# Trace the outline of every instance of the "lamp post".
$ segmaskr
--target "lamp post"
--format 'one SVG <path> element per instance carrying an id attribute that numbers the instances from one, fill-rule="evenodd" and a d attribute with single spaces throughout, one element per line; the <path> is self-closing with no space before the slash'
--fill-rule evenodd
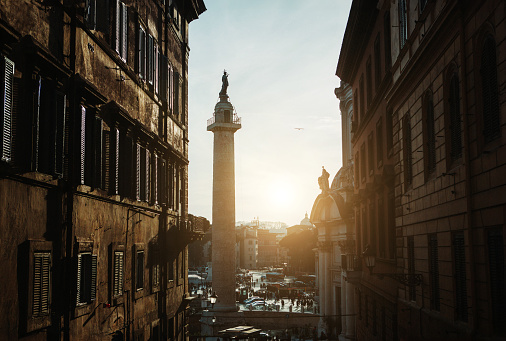
<path id="1" fill-rule="evenodd" d="M 384 277 L 388 277 L 393 279 L 402 284 L 410 286 L 417 286 L 422 284 L 423 278 L 422 274 L 408 273 L 374 273 L 374 274 L 381 279 Z M 365 264 L 369 270 L 369 274 L 373 275 L 373 269 L 375 266 L 376 258 L 373 252 L 370 248 L 369 243 L 362 254 Z"/>
<path id="2" fill-rule="evenodd" d="M 217 297 L 216 292 L 212 292 L 214 293 L 210 296 L 210 302 L 212 306 L 212 308 L 214 308 L 214 304 L 216 303 L 218 296 Z M 215 317 L 212 318 L 215 319 Z"/>

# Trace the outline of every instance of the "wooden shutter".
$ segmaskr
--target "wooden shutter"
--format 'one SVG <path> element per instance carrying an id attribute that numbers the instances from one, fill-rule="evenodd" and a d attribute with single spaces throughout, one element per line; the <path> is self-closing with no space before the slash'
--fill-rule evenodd
<path id="1" fill-rule="evenodd" d="M 148 202 L 150 201 L 150 196 L 151 176 L 151 155 L 150 151 L 146 149 L 146 159 L 145 163 L 146 167 L 145 172 L 145 201 Z"/>
<path id="2" fill-rule="evenodd" d="M 122 5 L 120 1 L 119 0 L 115 0 L 115 33 L 114 37 L 115 45 L 115 51 L 119 54 L 117 55 L 121 55 L 121 29 L 122 25 L 121 21 Z"/>
<path id="3" fill-rule="evenodd" d="M 412 150 L 411 131 L 410 118 L 408 113 L 403 120 L 403 147 L 404 165 L 403 163 L 404 169 L 404 174 L 406 186 L 410 186 L 412 182 Z"/>
<path id="4" fill-rule="evenodd" d="M 94 132 L 94 150 L 93 148 L 94 154 L 94 169 L 91 170 L 94 172 L 94 177 L 93 186 L 96 188 L 104 188 L 103 183 L 103 167 L 102 163 L 103 157 L 103 121 L 100 117 L 95 117 Z"/>
<path id="5" fill-rule="evenodd" d="M 173 113 L 174 105 L 174 72 L 173 68 L 171 64 L 168 64 L 168 77 L 169 105 L 169 110 L 171 114 Z"/>
<path id="6" fill-rule="evenodd" d="M 483 134 L 485 143 L 492 141 L 501 136 L 498 88 L 497 72 L 496 49 L 496 45 L 495 40 L 492 36 L 488 36 L 485 40 L 482 51 L 481 67 L 480 69 L 482 84 L 483 120 Z"/>
<path id="7" fill-rule="evenodd" d="M 83 271 L 84 273 L 83 260 L 84 262 L 83 254 L 78 254 L 77 257 L 77 261 L 76 282 L 76 303 L 78 304 L 83 303 L 83 301 L 84 291 L 82 290 L 83 282 Z"/>
<path id="8" fill-rule="evenodd" d="M 162 101 L 167 102 L 168 90 L 169 85 L 168 78 L 168 61 L 167 57 L 162 54 L 160 50 L 159 51 L 159 85 L 159 97 L 160 97 Z"/>
<path id="9" fill-rule="evenodd" d="M 139 249 L 136 253 L 136 290 L 141 290 L 144 286 L 144 251 Z"/>
<path id="10" fill-rule="evenodd" d="M 174 89 L 174 109 L 173 113 L 179 120 L 180 110 L 180 76 L 178 72 L 174 70 L 174 81 L 173 85 Z"/>
<path id="11" fill-rule="evenodd" d="M 467 288 L 466 262 L 465 257 L 465 241 L 463 232 L 458 232 L 453 235 L 454 270 L 455 290 L 455 316 L 456 320 L 467 322 L 468 320 Z"/>
<path id="12" fill-rule="evenodd" d="M 146 66 L 146 35 L 144 30 L 140 25 L 139 27 L 138 36 L 139 40 L 138 45 L 138 72 L 141 79 L 146 79 Z"/>
<path id="13" fill-rule="evenodd" d="M 85 107 L 81 105 L 81 112 L 80 135 L 80 184 L 84 184 L 85 182 L 85 170 L 86 148 L 86 109 Z"/>
<path id="14" fill-rule="evenodd" d="M 98 4 L 97 2 L 95 6 L 96 8 L 96 29 L 107 34 L 109 34 L 109 28 L 110 24 L 109 15 L 109 8 L 110 10 L 109 4 L 109 0 L 98 0 Z"/>
<path id="15" fill-rule="evenodd" d="M 439 311 L 440 309 L 440 302 L 439 279 L 439 273 L 438 250 L 438 243 L 436 234 L 429 234 L 429 263 L 430 285 L 430 297 L 431 309 Z"/>
<path id="16" fill-rule="evenodd" d="M 96 26 L 96 4 L 95 0 L 86 0 L 85 7 L 85 22 L 87 27 L 92 30 L 95 30 Z"/>
<path id="17" fill-rule="evenodd" d="M 39 316 L 48 315 L 50 310 L 50 288 L 51 254 L 48 252 L 36 252 L 34 255 L 34 264 L 33 295 L 32 316 Z"/>
<path id="18" fill-rule="evenodd" d="M 408 236 L 407 238 L 407 242 L 408 264 L 408 272 L 410 275 L 414 275 L 415 271 L 415 262 L 414 241 L 414 237 L 412 236 Z M 413 301 L 417 300 L 416 299 L 416 289 L 414 285 L 410 285 L 409 288 L 409 299 Z"/>
<path id="19" fill-rule="evenodd" d="M 450 112 L 450 139 L 451 153 L 450 151 L 451 160 L 454 161 L 462 156 L 462 144 L 461 125 L 460 102 L 459 79 L 457 74 L 455 74 L 451 77 L 450 86 L 449 106 Z"/>
<path id="20" fill-rule="evenodd" d="M 427 174 L 428 175 L 432 174 L 435 170 L 436 166 L 436 153 L 435 138 L 436 140 L 435 131 L 434 110 L 433 97 L 432 92 L 426 93 L 425 102 L 425 126 L 424 124 L 426 130 L 425 134 L 426 140 L 425 146 L 426 150 L 425 157 L 428 159 L 425 161 Z"/>
<path id="21" fill-rule="evenodd" d="M 122 59 L 126 62 L 127 61 L 128 49 L 128 10 L 127 6 L 123 3 L 121 3 L 121 53 L 120 55 Z"/>
<path id="22" fill-rule="evenodd" d="M 399 0 L 398 6 L 399 16 L 400 44 L 400 48 L 401 48 L 405 45 L 407 38 L 407 15 L 406 0 Z"/>
<path id="23" fill-rule="evenodd" d="M 114 189 L 114 193 L 116 196 L 119 192 L 119 166 L 120 144 L 120 134 L 119 129 L 115 128 L 113 129 L 115 142 L 114 145 L 115 150 L 114 153 L 114 174 L 113 172 L 114 179 L 113 183 Z"/>
<path id="24" fill-rule="evenodd" d="M 152 183 L 153 189 L 152 193 L 153 197 L 153 203 L 157 205 L 159 203 L 158 196 L 159 192 L 158 191 L 158 167 L 159 159 L 157 155 L 155 153 L 153 160 L 153 168 L 152 166 L 153 172 L 153 176 Z"/>
<path id="25" fill-rule="evenodd" d="M 139 201 L 141 200 L 140 196 L 141 190 L 141 147 L 138 142 L 137 144 L 136 142 L 135 159 L 135 198 L 138 202 Z"/>
<path id="26" fill-rule="evenodd" d="M 502 231 L 502 226 L 488 231 L 487 239 L 490 283 L 490 300 L 492 308 L 492 319 L 494 331 L 497 333 L 501 333 L 506 331 L 506 326 L 504 322 L 506 319 L 506 292 L 505 269 L 504 246 L 504 239 Z"/>
<path id="27" fill-rule="evenodd" d="M 158 95 L 159 89 L 159 50 L 158 45 L 155 41 L 154 44 L 154 52 L 153 56 L 154 56 L 153 66 L 154 72 L 153 70 L 154 82 L 154 87 L 155 93 L 157 93 Z"/>
<path id="28" fill-rule="evenodd" d="M 3 56 L 2 74 L 3 92 L 2 90 L 0 121 L 1 136 L 0 143 L 0 160 L 6 162 L 11 162 L 12 144 L 12 117 L 13 95 L 13 86 L 14 70 L 15 66 L 14 62 Z"/>
<path id="29" fill-rule="evenodd" d="M 153 37 L 149 34 L 148 33 L 147 46 L 147 79 L 150 84 L 153 84 L 153 69 L 154 71 L 153 64 L 154 58 L 153 54 L 154 48 L 154 42 Z"/>
<path id="30" fill-rule="evenodd" d="M 114 253 L 114 257 L 113 284 L 113 296 L 116 297 L 121 296 L 123 293 L 123 283 L 124 261 L 124 252 L 122 251 L 115 251 Z"/>
<path id="31" fill-rule="evenodd" d="M 90 289 L 89 287 L 90 293 L 89 291 L 90 302 L 94 301 L 96 298 L 96 292 L 97 272 L 97 255 L 90 255 Z"/>
<path id="32" fill-rule="evenodd" d="M 56 91 L 56 106 L 55 129 L 54 136 L 55 140 L 54 165 L 54 173 L 56 176 L 63 177 L 64 170 L 65 142 L 66 99 L 66 95 Z"/>
<path id="33" fill-rule="evenodd" d="M 34 96 L 34 114 L 33 141 L 34 139 L 33 148 L 33 156 L 32 171 L 39 171 L 39 165 L 40 151 L 39 147 L 40 141 L 40 125 L 41 103 L 41 96 L 42 80 L 40 76 L 37 76 L 37 80 L 35 81 Z"/>

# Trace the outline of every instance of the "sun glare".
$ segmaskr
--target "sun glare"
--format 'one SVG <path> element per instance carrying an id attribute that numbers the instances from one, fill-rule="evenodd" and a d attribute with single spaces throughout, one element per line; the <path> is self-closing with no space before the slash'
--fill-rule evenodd
<path id="1" fill-rule="evenodd" d="M 273 184 L 271 188 L 271 195 L 270 193 L 271 201 L 272 203 L 279 206 L 285 206 L 291 203 L 293 198 L 293 192 L 289 186 L 285 183 L 276 183 L 278 184 Z"/>

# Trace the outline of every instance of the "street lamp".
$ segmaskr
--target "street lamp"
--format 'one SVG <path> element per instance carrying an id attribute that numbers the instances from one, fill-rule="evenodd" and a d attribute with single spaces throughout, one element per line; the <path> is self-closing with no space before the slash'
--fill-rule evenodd
<path id="1" fill-rule="evenodd" d="M 218 296 L 217 297 L 216 292 L 212 292 L 214 293 L 210 296 L 210 302 L 212 306 L 212 308 L 214 308 L 214 304 L 216 303 Z"/>
<path id="2" fill-rule="evenodd" d="M 388 277 L 393 279 L 397 281 L 402 284 L 410 286 L 416 286 L 421 285 L 423 281 L 423 277 L 421 274 L 409 273 L 375 273 L 375 275 L 381 279 L 384 277 Z M 374 254 L 372 250 L 370 249 L 370 245 L 368 244 L 362 254 L 365 264 L 369 270 L 370 274 L 373 275 L 373 271 L 375 264 L 376 259 Z"/>

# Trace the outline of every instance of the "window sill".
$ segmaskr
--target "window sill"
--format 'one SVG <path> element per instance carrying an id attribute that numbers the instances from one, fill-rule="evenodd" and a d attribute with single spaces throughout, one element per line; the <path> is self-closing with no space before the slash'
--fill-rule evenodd
<path id="1" fill-rule="evenodd" d="M 73 318 L 75 318 L 90 314 L 92 312 L 93 308 L 93 304 L 91 303 L 87 303 L 83 304 L 77 305 L 76 306 L 74 309 L 74 314 Z"/>

